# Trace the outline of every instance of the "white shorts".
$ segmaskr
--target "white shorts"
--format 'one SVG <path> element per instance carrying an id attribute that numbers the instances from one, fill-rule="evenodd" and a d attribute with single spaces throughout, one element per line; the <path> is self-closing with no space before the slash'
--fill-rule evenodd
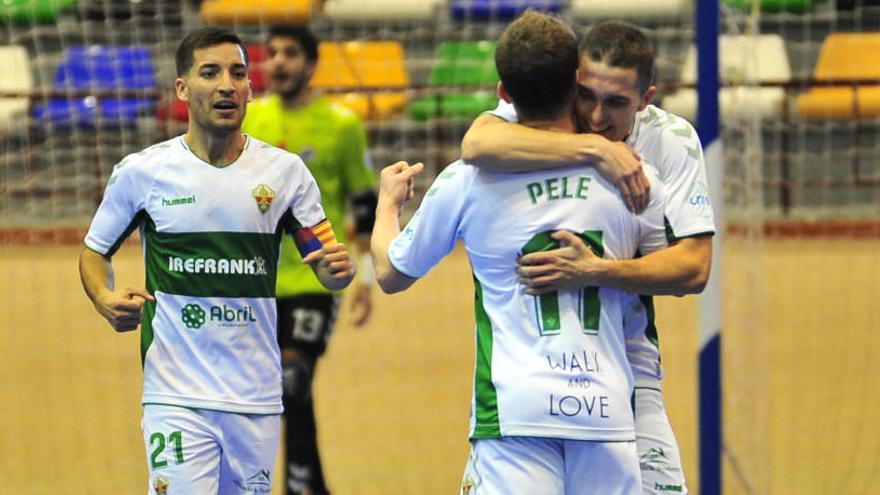
<path id="1" fill-rule="evenodd" d="M 597 442 L 529 437 L 507 437 L 499 439 L 473 440 L 462 483 L 460 495 L 634 495 L 641 494 L 641 483 L 635 442 Z"/>
<path id="2" fill-rule="evenodd" d="M 234 495 L 270 494 L 273 482 L 272 476 L 280 433 L 280 415 L 251 415 L 172 406 L 148 404 L 144 406 L 142 425 L 149 472 L 148 495 Z"/>
<path id="3" fill-rule="evenodd" d="M 644 493 L 652 495 L 688 494 L 677 443 L 665 410 L 662 393 L 659 389 L 645 388 L 635 388 L 635 421 L 636 439 Z"/>

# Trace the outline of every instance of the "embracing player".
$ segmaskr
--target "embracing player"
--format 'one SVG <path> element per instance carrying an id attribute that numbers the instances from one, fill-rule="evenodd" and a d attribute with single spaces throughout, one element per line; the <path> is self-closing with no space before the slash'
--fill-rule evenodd
<path id="1" fill-rule="evenodd" d="M 398 216 L 409 194 L 412 178 L 422 167 L 400 162 L 381 171 L 380 194 L 371 247 L 379 285 L 387 292 L 406 290 L 462 241 L 473 269 L 476 298 L 476 363 L 470 425 L 471 450 L 460 492 L 469 495 L 535 493 L 554 495 L 589 493 L 608 495 L 641 493 L 641 478 L 636 451 L 631 400 L 634 384 L 625 349 L 624 320 L 636 296 L 615 289 L 591 287 L 528 295 L 519 284 L 516 271 L 518 257 L 557 247 L 553 232 L 567 231 L 607 258 L 627 258 L 666 247 L 663 220 L 664 187 L 658 183 L 643 214 L 630 213 L 614 185 L 586 165 L 519 174 L 488 172 L 461 160 L 447 167 L 436 179 L 409 224 L 401 233 Z M 561 135 L 575 131 L 571 117 L 578 61 L 577 43 L 571 29 L 553 17 L 528 11 L 506 29 L 497 46 L 496 63 L 501 80 L 500 93 L 512 100 L 525 125 Z"/>
<path id="2" fill-rule="evenodd" d="M 584 137 L 593 136 L 592 144 L 599 135 L 610 141 L 626 143 L 657 169 L 668 194 L 664 216 L 671 247 L 633 260 L 610 260 L 594 254 L 584 243 L 564 230 L 553 235 L 563 245 L 562 249 L 523 256 L 519 270 L 523 282 L 532 294 L 591 286 L 610 287 L 646 295 L 635 302 L 628 319 L 627 354 L 636 377 L 636 430 L 645 494 L 687 493 L 677 444 L 666 413 L 661 390 L 662 370 L 651 295 L 680 295 L 701 292 L 709 277 L 712 253 L 712 238 L 715 228 L 700 140 L 690 123 L 651 104 L 653 96 L 654 55 L 648 40 L 636 26 L 608 20 L 593 27 L 580 42 L 579 81 L 574 116 Z M 516 108 L 502 101 L 497 109 L 478 118 L 461 143 L 464 158 L 479 167 L 498 171 L 535 170 L 581 162 L 582 141 L 518 124 Z M 644 185 L 637 175 L 630 174 L 617 181 L 625 198 L 637 210 L 644 201 Z"/>

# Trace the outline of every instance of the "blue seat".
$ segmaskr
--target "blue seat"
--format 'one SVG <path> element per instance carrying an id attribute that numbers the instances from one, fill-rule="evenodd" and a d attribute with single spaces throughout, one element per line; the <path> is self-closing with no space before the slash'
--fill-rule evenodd
<path id="1" fill-rule="evenodd" d="M 73 46 L 66 51 L 56 72 L 53 87 L 56 92 L 72 91 L 80 94 L 67 98 L 56 98 L 34 108 L 33 115 L 38 122 L 59 125 L 96 126 L 133 126 L 142 110 L 154 105 L 157 95 L 149 93 L 157 88 L 151 54 L 148 48 L 135 46 Z M 145 91 L 145 96 L 114 95 L 114 91 Z M 95 93 L 89 96 L 81 93 Z"/>
<path id="2" fill-rule="evenodd" d="M 451 5 L 453 19 L 458 20 L 512 20 L 528 8 L 544 12 L 559 13 L 563 6 L 564 0 L 452 0 Z"/>

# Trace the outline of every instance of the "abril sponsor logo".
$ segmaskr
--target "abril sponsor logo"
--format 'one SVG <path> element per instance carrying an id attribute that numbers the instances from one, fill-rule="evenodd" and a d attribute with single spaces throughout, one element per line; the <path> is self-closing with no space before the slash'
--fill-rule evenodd
<path id="1" fill-rule="evenodd" d="M 193 204 L 196 202 L 196 198 L 195 194 L 191 194 L 193 195 L 183 197 L 175 198 L 170 199 L 162 198 L 162 206 L 172 206 Z"/>
<path id="2" fill-rule="evenodd" d="M 226 304 L 212 306 L 206 311 L 198 304 L 192 303 L 184 306 L 181 311 L 181 320 L 187 328 L 194 329 L 199 329 L 208 321 L 227 327 L 247 326 L 248 324 L 256 321 L 254 308 L 249 305 L 240 308 L 236 308 Z"/>
<path id="3" fill-rule="evenodd" d="M 260 257 L 236 259 L 216 258 L 185 258 L 170 256 L 168 258 L 168 270 L 171 272 L 197 274 L 203 273 L 208 274 L 256 275 L 267 275 L 266 262 L 264 258 Z"/>
<path id="4" fill-rule="evenodd" d="M 706 185 L 700 182 L 697 182 L 692 189 L 688 198 L 688 203 L 694 210 L 697 215 L 703 217 L 709 217 L 711 214 L 711 202 L 708 189 Z"/>

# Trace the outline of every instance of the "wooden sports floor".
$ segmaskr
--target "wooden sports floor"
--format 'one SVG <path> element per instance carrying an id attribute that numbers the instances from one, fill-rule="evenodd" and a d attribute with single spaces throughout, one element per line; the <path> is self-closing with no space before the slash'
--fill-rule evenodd
<path id="1" fill-rule="evenodd" d="M 880 240 L 789 239 L 764 241 L 763 247 L 733 240 L 726 247 L 724 371 L 726 431 L 725 494 L 880 494 L 880 313 Z M 146 491 L 145 454 L 140 435 L 140 369 L 137 333 L 117 335 L 96 314 L 80 289 L 76 267 L 77 247 L 6 247 L 0 247 L 0 491 L 4 495 L 142 494 Z M 466 258 L 459 249 L 408 293 L 392 297 L 376 294 L 374 316 L 367 328 L 353 329 L 345 313 L 326 357 L 320 364 L 316 393 L 325 469 L 334 494 L 454 494 L 457 490 L 468 447 L 466 436 L 472 366 L 472 284 Z M 658 299 L 657 310 L 667 377 L 664 384 L 669 413 L 681 445 L 692 492 L 697 494 L 696 401 L 697 298 Z M 139 284 L 143 278 L 138 246 L 127 245 L 117 257 L 117 284 Z"/>

